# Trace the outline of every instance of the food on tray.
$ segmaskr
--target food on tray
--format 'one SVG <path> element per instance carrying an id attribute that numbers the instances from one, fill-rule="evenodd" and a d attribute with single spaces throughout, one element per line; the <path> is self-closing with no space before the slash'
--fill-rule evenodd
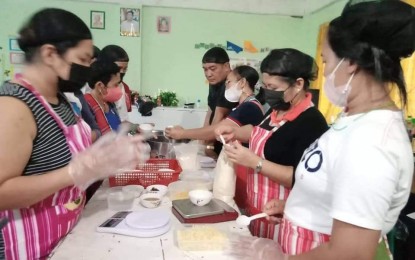
<path id="1" fill-rule="evenodd" d="M 227 243 L 228 239 L 227 234 L 213 227 L 207 226 L 193 226 L 191 229 L 177 230 L 176 234 L 177 236 L 178 246 L 181 250 L 190 251 L 217 250 L 223 250 Z"/>

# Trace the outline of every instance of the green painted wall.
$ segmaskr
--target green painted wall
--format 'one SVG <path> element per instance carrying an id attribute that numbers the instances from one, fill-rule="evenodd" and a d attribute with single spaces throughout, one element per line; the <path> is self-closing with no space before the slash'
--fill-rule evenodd
<path id="1" fill-rule="evenodd" d="M 1 46 L 0 55 L 3 61 L 0 61 L 0 77 L 2 81 L 6 79 L 1 70 L 4 69 L 9 70 L 15 68 L 9 64 L 9 37 L 17 36 L 17 32 L 24 22 L 27 19 L 35 12 L 40 9 L 47 7 L 56 7 L 65 9 L 76 14 L 89 26 L 90 22 L 90 10 L 105 11 L 105 30 L 91 29 L 94 39 L 94 43 L 97 47 L 101 48 L 109 44 L 116 44 L 121 46 L 126 49 L 130 57 L 130 72 L 126 76 L 126 81 L 131 82 L 132 88 L 139 89 L 140 76 L 141 48 L 141 37 L 126 37 L 120 36 L 120 5 L 114 4 L 78 2 L 59 0 L 1 0 L 0 16 L 2 21 L 0 24 L 0 48 Z M 122 7 L 140 8 L 140 6 L 135 6 L 123 5 Z"/>
<path id="2" fill-rule="evenodd" d="M 330 21 L 340 15 L 343 8 L 347 2 L 347 0 L 340 0 L 308 16 L 304 17 L 304 41 L 309 43 L 302 46 L 302 51 L 306 52 L 314 57 L 316 53 L 318 33 L 319 33 L 319 28 L 322 23 Z"/>
<path id="3" fill-rule="evenodd" d="M 2 0 L 0 31 L 0 56 L 3 60 L 0 64 L 1 69 L 14 69 L 9 63 L 9 38 L 17 35 L 17 31 L 25 20 L 38 9 L 46 7 L 58 7 L 66 9 L 75 13 L 89 25 L 91 10 L 104 11 L 106 15 L 106 26 L 105 30 L 92 29 L 95 45 L 101 48 L 109 44 L 117 44 L 125 48 L 130 57 L 130 67 L 125 79 L 130 86 L 144 94 L 154 95 L 160 89 L 175 90 L 181 102 L 193 102 L 200 98 L 205 107 L 208 90 L 201 66 L 201 59 L 206 49 L 195 49 L 195 43 L 210 43 L 226 45 L 226 40 L 242 46 L 245 40 L 249 40 L 258 48 L 277 48 L 290 47 L 298 49 L 314 56 L 316 48 L 316 42 L 319 25 L 339 15 L 346 1 L 342 0 L 324 9 L 303 18 L 284 17 L 272 15 L 260 15 L 174 8 L 146 7 L 141 9 L 141 37 L 123 37 L 119 35 L 119 13 L 120 7 L 140 8 L 139 6 L 99 3 L 75 2 L 63 0 Z M 156 22 L 158 16 L 171 16 L 171 32 L 167 34 L 161 34 L 157 32 Z M 244 51 L 238 54 L 234 52 L 228 52 L 231 58 L 250 58 L 261 59 L 268 53 L 262 52 L 253 54 Z M 7 79 L 0 70 L 0 80 Z"/>
<path id="4" fill-rule="evenodd" d="M 201 59 L 207 49 L 195 49 L 195 43 L 210 43 L 226 45 L 226 40 L 243 46 L 244 40 L 250 40 L 256 48 L 267 47 L 274 48 L 291 46 L 298 49 L 303 45 L 299 40 L 302 36 L 296 33 L 296 28 L 302 28 L 302 19 L 264 15 L 258 15 L 222 12 L 165 8 L 144 7 L 144 25 L 142 44 L 142 92 L 152 94 L 159 88 L 163 89 L 176 90 L 182 101 L 194 102 L 200 98 L 202 102 L 202 106 L 206 104 L 208 89 L 203 73 Z M 159 15 L 171 16 L 171 34 L 159 34 L 156 29 L 156 20 Z M 230 57 L 238 58 L 242 57 L 262 59 L 267 53 L 258 53 L 254 54 L 245 52 L 235 53 L 229 52 Z"/>

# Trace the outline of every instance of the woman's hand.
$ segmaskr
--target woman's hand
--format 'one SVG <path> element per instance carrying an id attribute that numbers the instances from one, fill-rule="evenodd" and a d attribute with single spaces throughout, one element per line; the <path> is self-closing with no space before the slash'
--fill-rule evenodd
<path id="1" fill-rule="evenodd" d="M 268 215 L 266 218 L 270 223 L 276 224 L 280 223 L 283 216 L 283 214 L 285 206 L 285 201 L 283 200 L 276 199 L 272 199 L 265 204 L 262 211 Z"/>
<path id="2" fill-rule="evenodd" d="M 239 142 L 235 141 L 227 145 L 223 146 L 225 150 L 227 157 L 228 155 L 229 160 L 240 165 L 252 168 L 254 169 L 258 163 L 258 162 L 261 158 L 247 148 L 243 146 L 239 143 Z"/>
<path id="3" fill-rule="evenodd" d="M 215 128 L 214 133 L 215 131 L 215 136 L 218 141 L 222 141 L 219 136 L 222 135 L 226 143 L 227 143 L 234 140 L 235 138 L 235 128 L 231 126 L 227 125 L 217 125 L 219 126 Z"/>
<path id="4" fill-rule="evenodd" d="M 68 166 L 68 172 L 72 179 L 74 184 L 84 191 L 89 185 L 98 180 L 106 178 L 127 170 L 135 169 L 136 165 L 149 159 L 150 148 L 148 144 L 143 142 L 142 135 L 128 136 L 127 137 L 128 127 L 120 126 L 119 133 L 112 132 L 105 135 L 87 149 L 75 155 L 72 159 Z"/>
<path id="5" fill-rule="evenodd" d="M 169 138 L 175 139 L 176 140 L 183 139 L 184 129 L 183 127 L 179 126 L 172 126 L 174 127 L 169 127 L 165 128 L 165 136 Z"/>

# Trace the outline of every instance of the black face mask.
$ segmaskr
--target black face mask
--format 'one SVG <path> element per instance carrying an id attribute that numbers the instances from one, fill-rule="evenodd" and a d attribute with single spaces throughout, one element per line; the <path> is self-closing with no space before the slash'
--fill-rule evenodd
<path id="1" fill-rule="evenodd" d="M 76 63 L 72 63 L 71 65 L 69 79 L 67 80 L 61 79 L 63 78 L 58 77 L 58 86 L 60 91 L 63 92 L 72 92 L 72 93 L 80 90 L 86 83 L 89 80 L 91 72 L 91 68 L 86 66 L 81 65 Z"/>
<path id="2" fill-rule="evenodd" d="M 269 104 L 272 109 L 285 111 L 289 109 L 290 107 L 290 102 L 285 102 L 284 98 L 284 94 L 286 90 L 282 91 L 268 90 L 270 89 L 263 88 L 265 102 Z"/>
<path id="3" fill-rule="evenodd" d="M 121 81 L 122 82 L 125 75 L 125 73 L 120 73 L 120 77 Z"/>

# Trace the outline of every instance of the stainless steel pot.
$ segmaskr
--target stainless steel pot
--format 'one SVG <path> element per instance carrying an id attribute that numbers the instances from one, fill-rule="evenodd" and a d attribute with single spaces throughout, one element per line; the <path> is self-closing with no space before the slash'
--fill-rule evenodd
<path id="1" fill-rule="evenodd" d="M 167 138 L 164 136 L 164 132 L 161 130 L 154 130 L 153 133 L 157 138 L 152 138 L 148 140 L 147 141 L 151 148 L 150 157 L 153 158 L 157 158 L 176 159 L 175 154 L 173 146 L 178 143 L 186 143 L 190 141 L 187 139 L 179 140 L 175 140 Z"/>

